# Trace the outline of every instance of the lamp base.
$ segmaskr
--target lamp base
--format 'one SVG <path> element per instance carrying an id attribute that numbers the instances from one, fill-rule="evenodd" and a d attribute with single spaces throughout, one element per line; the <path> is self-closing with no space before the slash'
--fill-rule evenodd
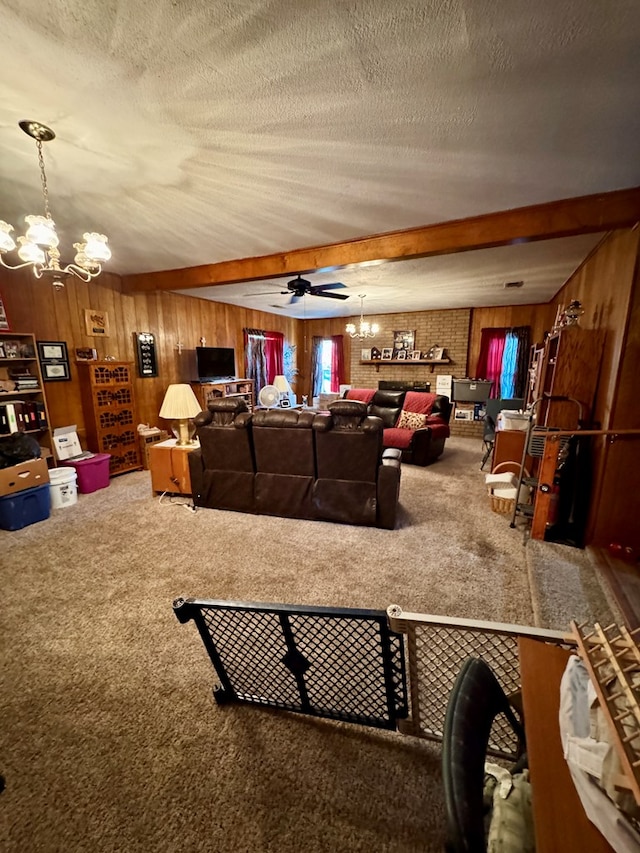
<path id="1" fill-rule="evenodd" d="M 171 423 L 171 429 L 176 439 L 176 446 L 184 446 L 196 444 L 194 438 L 196 427 L 192 419 L 180 419 Z"/>

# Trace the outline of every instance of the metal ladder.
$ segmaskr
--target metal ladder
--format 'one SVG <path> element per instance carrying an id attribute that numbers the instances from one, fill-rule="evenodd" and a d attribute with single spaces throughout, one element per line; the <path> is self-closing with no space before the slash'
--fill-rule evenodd
<path id="1" fill-rule="evenodd" d="M 513 511 L 510 524 L 511 529 L 516 527 L 516 518 L 520 515 L 529 521 L 533 519 L 535 508 L 535 494 L 539 486 L 538 476 L 524 474 L 527 454 L 535 459 L 543 457 L 546 438 L 549 433 L 562 431 L 563 427 L 556 427 L 536 426 L 535 417 L 538 404 L 543 400 L 562 402 L 574 402 L 578 407 L 578 430 L 582 427 L 583 406 L 577 399 L 565 396 L 544 396 L 533 401 L 529 410 L 529 417 L 520 465 Z M 532 500 L 525 502 L 520 501 L 521 486 L 529 486 L 532 490 Z M 547 491 L 552 487 L 548 484 L 544 484 L 539 488 Z"/>

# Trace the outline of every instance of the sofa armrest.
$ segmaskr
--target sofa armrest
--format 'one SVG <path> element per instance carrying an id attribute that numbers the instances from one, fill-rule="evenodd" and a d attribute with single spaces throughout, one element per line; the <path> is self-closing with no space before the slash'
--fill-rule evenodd
<path id="1" fill-rule="evenodd" d="M 194 506 L 199 506 L 203 505 L 199 501 L 203 491 L 203 487 L 204 465 L 202 457 L 202 451 L 198 449 L 188 452 L 188 460 L 191 486 L 191 490 Z"/>
<path id="2" fill-rule="evenodd" d="M 390 448 L 384 451 L 378 471 L 377 490 L 377 527 L 385 529 L 394 529 L 396 523 L 401 473 L 401 450 Z"/>

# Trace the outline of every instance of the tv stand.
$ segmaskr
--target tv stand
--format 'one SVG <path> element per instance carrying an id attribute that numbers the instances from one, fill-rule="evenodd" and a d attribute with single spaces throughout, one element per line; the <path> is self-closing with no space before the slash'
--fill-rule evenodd
<path id="1" fill-rule="evenodd" d="M 191 386 L 203 410 L 207 409 L 210 400 L 220 397 L 240 397 L 244 399 L 247 404 L 249 411 L 253 411 L 255 403 L 254 398 L 254 381 L 250 379 L 243 379 L 236 378 L 226 380 L 222 379 L 214 381 L 199 380 L 191 383 Z"/>

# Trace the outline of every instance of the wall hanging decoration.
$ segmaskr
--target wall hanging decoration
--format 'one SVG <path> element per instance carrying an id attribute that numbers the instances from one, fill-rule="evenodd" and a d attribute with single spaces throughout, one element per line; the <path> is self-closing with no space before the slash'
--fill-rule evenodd
<path id="1" fill-rule="evenodd" d="M 408 353 L 415 349 L 415 331 L 406 331 L 394 331 L 393 348 L 393 359 L 406 359 Z M 404 352 L 403 356 L 398 355 L 400 352 Z"/>
<path id="2" fill-rule="evenodd" d="M 108 315 L 105 311 L 101 311 L 96 309 L 84 309 L 85 325 L 86 335 L 100 337 L 109 337 L 109 324 Z"/>
<path id="3" fill-rule="evenodd" d="M 3 301 L 0 295 L 0 330 L 6 331 L 10 331 L 10 326 L 4 305 Z"/>
<path id="4" fill-rule="evenodd" d="M 64 341 L 37 341 L 38 355 L 44 381 L 61 381 L 70 379 L 70 373 L 67 346 Z"/>
<path id="5" fill-rule="evenodd" d="M 134 333 L 134 341 L 136 346 L 138 365 L 138 372 L 140 377 L 147 378 L 158 376 L 157 360 L 156 353 L 155 339 L 153 333 L 143 332 L 138 333 Z"/>

